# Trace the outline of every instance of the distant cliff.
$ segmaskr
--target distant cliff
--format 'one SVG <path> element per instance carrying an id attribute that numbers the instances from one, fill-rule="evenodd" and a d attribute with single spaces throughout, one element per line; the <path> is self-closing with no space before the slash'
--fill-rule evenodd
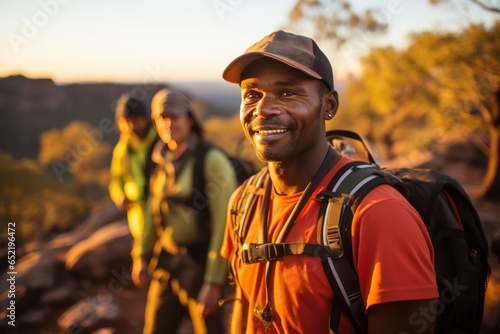
<path id="1" fill-rule="evenodd" d="M 204 116 L 209 117 L 214 115 L 228 116 L 237 112 L 239 101 L 239 94 L 236 85 L 228 86 L 221 82 L 211 83 L 207 82 L 170 84 L 146 84 L 86 83 L 60 85 L 56 84 L 50 79 L 32 79 L 18 75 L 0 79 L 0 151 L 9 151 L 17 158 L 36 158 L 39 150 L 39 140 L 42 133 L 53 128 L 63 128 L 72 121 L 79 120 L 88 122 L 97 128 L 103 120 L 109 119 L 114 120 L 114 110 L 115 102 L 122 93 L 132 91 L 140 96 L 144 96 L 148 106 L 154 93 L 160 89 L 169 86 L 178 87 L 197 98 L 204 107 Z M 104 134 L 104 140 L 114 143 L 118 136 L 114 133 Z"/>

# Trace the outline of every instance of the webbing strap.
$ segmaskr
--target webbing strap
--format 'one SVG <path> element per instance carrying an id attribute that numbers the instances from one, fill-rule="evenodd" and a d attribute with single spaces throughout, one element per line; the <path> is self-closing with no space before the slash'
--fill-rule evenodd
<path id="1" fill-rule="evenodd" d="M 330 197 L 328 200 L 328 204 L 325 211 L 325 217 L 322 228 L 318 230 L 319 236 L 318 243 L 324 245 L 337 252 L 336 258 L 342 257 L 344 254 L 344 245 L 342 241 L 342 236 L 340 232 L 340 223 L 346 207 L 350 207 L 352 203 L 352 197 L 346 194 L 338 194 L 338 196 Z"/>
<path id="2" fill-rule="evenodd" d="M 353 195 L 367 183 L 378 176 L 382 176 L 383 172 L 374 165 L 372 164 L 363 164 L 355 163 L 352 165 L 349 164 L 350 168 L 343 174 L 331 189 L 335 193 L 345 193 Z"/>
<path id="3" fill-rule="evenodd" d="M 267 168 L 263 168 L 260 172 L 252 176 L 243 184 L 235 206 L 232 212 L 235 218 L 234 221 L 237 243 L 242 244 L 246 232 L 248 219 L 250 212 L 254 206 L 254 203 L 258 197 L 264 195 L 264 190 L 262 186 L 268 174 L 267 172 Z"/>
<path id="4" fill-rule="evenodd" d="M 257 200 L 258 196 L 262 196 L 263 192 L 262 185 L 267 175 L 267 168 L 263 168 L 257 173 L 249 177 L 242 185 L 234 206 L 231 210 L 231 216 L 233 219 L 235 243 L 236 248 L 235 252 L 230 261 L 229 269 L 230 273 L 229 274 L 237 287 L 239 286 L 239 280 L 235 268 L 238 255 L 248 228 L 248 218 L 256 200 Z M 237 294 L 240 293 L 238 288 L 237 289 Z"/>
<path id="5" fill-rule="evenodd" d="M 248 264 L 267 261 L 272 261 L 284 256 L 291 255 L 304 255 L 317 256 L 321 258 L 336 257 L 340 256 L 340 252 L 333 250 L 326 246 L 317 244 L 303 243 L 268 243 L 262 244 L 250 243 L 241 253 L 243 263 Z"/>
<path id="6" fill-rule="evenodd" d="M 333 228 L 341 230 L 339 243 L 344 253 L 338 258 L 328 258 L 322 263 L 326 274 L 334 291 L 336 301 L 341 305 L 352 324 L 359 333 L 367 333 L 367 319 L 365 313 L 365 307 L 360 290 L 358 276 L 352 260 L 351 229 L 353 216 L 357 206 L 367 193 L 379 184 L 386 183 L 382 173 L 375 165 L 357 162 L 353 162 L 345 166 L 332 181 L 328 187 L 331 191 L 327 206 L 323 223 L 322 244 L 329 244 L 328 231 Z M 340 196 L 351 199 L 348 201 L 339 201 L 335 199 Z M 339 317 L 332 313 L 331 320 Z M 332 312 L 338 312 L 338 309 L 332 308 Z M 322 194 L 328 197 L 329 195 L 326 191 Z M 339 325 L 331 323 L 332 328 Z"/>
<path id="7" fill-rule="evenodd" d="M 365 313 L 365 307 L 360 290 L 357 274 L 345 256 L 337 259 L 328 258 L 322 262 L 324 270 L 334 292 L 334 300 L 341 306 L 351 323 L 358 333 L 367 333 L 367 319 Z M 331 321 L 330 326 L 332 330 L 337 331 L 339 323 L 333 323 L 332 319 L 339 319 L 339 315 L 334 313 L 340 311 L 332 306 L 331 315 Z"/>

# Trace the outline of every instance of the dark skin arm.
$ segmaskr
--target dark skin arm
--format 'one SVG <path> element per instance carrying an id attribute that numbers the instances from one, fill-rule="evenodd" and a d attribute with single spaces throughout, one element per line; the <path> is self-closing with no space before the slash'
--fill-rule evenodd
<path id="1" fill-rule="evenodd" d="M 394 302 L 384 303 L 371 306 L 368 311 L 368 333 L 371 334 L 421 334 L 434 334 L 435 316 L 436 305 L 433 299 L 421 300 Z"/>
<path id="2" fill-rule="evenodd" d="M 222 290 L 222 285 L 213 283 L 205 283 L 202 287 L 198 295 L 197 302 L 198 300 L 197 311 L 201 316 L 205 317 L 216 312 L 218 308 L 218 302 L 221 298 Z"/>

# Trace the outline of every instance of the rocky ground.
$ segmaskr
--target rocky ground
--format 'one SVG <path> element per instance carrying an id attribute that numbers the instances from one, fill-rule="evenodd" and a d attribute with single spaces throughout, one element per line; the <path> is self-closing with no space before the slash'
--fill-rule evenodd
<path id="1" fill-rule="evenodd" d="M 24 253 L 16 262 L 16 294 L 15 329 L 6 322 L 12 320 L 3 314 L 0 326 L 7 333 L 46 333 L 140 333 L 146 292 L 134 288 L 130 278 L 130 260 L 129 256 L 131 237 L 124 217 L 109 203 L 96 207 L 88 219 L 72 231 L 27 244 L 19 253 Z M 6 295 L 2 294 L 0 300 L 2 310 L 6 304 Z"/>
<path id="2" fill-rule="evenodd" d="M 0 332 L 8 334 L 13 333 L 34 334 L 79 333 L 112 334 L 136 334 L 141 332 L 146 295 L 146 291 L 135 288 L 130 279 L 130 262 L 129 253 L 131 240 L 124 216 L 116 211 L 110 203 L 105 203 L 95 208 L 88 219 L 71 231 L 42 240 L 30 243 L 18 251 L 16 283 L 15 328 L 8 325 L 8 283 L 6 273 L 1 275 L 0 288 L 0 310 L 5 310 L 0 316 Z M 482 169 L 470 163 L 474 158 L 465 154 L 462 149 L 448 151 L 446 158 L 435 159 L 426 166 L 443 171 L 458 179 L 467 190 L 478 210 L 487 236 L 490 242 L 496 232 L 500 230 L 500 201 L 486 201 L 478 198 L 478 192 L 483 173 Z M 482 334 L 499 334 L 499 329 L 493 329 L 500 316 L 500 263 L 497 257 L 491 256 L 492 273 L 486 297 Z M 192 333 L 187 322 L 180 332 L 184 334 Z"/>

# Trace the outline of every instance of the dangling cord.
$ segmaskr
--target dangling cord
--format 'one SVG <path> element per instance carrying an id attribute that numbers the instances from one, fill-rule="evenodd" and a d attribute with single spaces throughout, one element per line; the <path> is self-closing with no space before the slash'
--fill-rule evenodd
<path id="1" fill-rule="evenodd" d="M 266 265 L 265 272 L 266 270 L 265 287 L 265 293 L 266 303 L 263 307 L 256 305 L 253 311 L 255 316 L 261 321 L 264 327 L 266 333 L 269 330 L 272 324 L 273 310 L 270 305 L 269 287 L 269 283 L 271 270 L 270 265 L 271 267 L 271 262 L 267 261 L 265 265 Z"/>
<path id="2" fill-rule="evenodd" d="M 264 326 L 266 333 L 271 326 L 272 322 L 272 317 L 273 311 L 270 305 L 269 284 L 271 271 L 271 262 L 269 261 L 265 264 L 266 266 L 265 271 L 266 275 L 265 280 L 265 297 L 266 303 L 263 308 L 256 307 L 254 310 L 255 315 L 260 319 Z M 262 233 L 260 243 L 267 243 L 268 235 L 268 218 L 270 214 L 269 210 L 272 185 L 269 174 L 268 174 L 265 181 L 266 183 L 261 213 L 261 221 L 260 219 Z"/>
<path id="3" fill-rule="evenodd" d="M 270 305 L 270 301 L 269 286 L 272 270 L 271 269 L 272 262 L 268 261 L 267 263 L 266 261 L 266 273 L 265 284 L 266 302 L 265 306 L 260 310 L 257 310 L 258 314 L 258 315 L 263 323 L 266 331 L 270 329 L 271 323 L 272 325 L 273 310 Z"/>
<path id="4" fill-rule="evenodd" d="M 268 221 L 270 213 L 269 211 L 271 192 L 272 188 L 273 188 L 269 173 L 268 172 L 265 182 L 265 192 L 263 197 L 263 201 L 261 213 L 261 220 L 260 218 L 261 225 L 261 229 L 262 233 L 260 242 L 263 243 L 267 243 L 268 235 Z"/>

